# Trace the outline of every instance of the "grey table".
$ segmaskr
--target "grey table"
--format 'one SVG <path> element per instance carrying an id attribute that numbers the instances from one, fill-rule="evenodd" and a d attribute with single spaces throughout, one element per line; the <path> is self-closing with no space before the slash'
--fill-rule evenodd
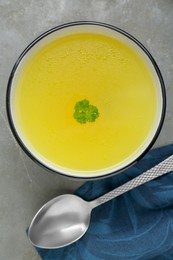
<path id="1" fill-rule="evenodd" d="M 149 50 L 155 58 L 162 72 L 166 87 L 168 100 L 166 120 L 164 126 L 155 146 L 160 146 L 165 144 L 172 143 L 173 139 L 173 78 L 173 0 L 163 0 L 50 0 L 46 1 L 36 0 L 0 0 L 0 109 L 0 260 L 30 260 L 39 259 L 39 257 L 28 241 L 26 235 L 25 231 L 33 216 L 42 204 L 57 195 L 68 192 L 71 192 L 83 183 L 80 181 L 73 181 L 61 176 L 56 176 L 47 172 L 29 159 L 23 152 L 16 143 L 9 128 L 6 116 L 5 104 L 6 86 L 10 72 L 15 61 L 23 49 L 36 37 L 48 29 L 57 25 L 71 21 L 80 20 L 94 20 L 109 23 L 126 30 L 140 40 Z"/>

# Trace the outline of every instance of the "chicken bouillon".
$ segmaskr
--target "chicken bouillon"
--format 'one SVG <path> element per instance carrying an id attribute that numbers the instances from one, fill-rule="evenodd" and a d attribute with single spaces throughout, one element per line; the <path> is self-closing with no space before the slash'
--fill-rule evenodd
<path id="1" fill-rule="evenodd" d="M 158 106 L 157 90 L 156 83 L 149 68 L 141 55 L 126 43 L 112 37 L 100 34 L 83 32 L 85 33 L 75 33 L 58 38 L 47 43 L 27 58 L 19 72 L 15 82 L 15 86 L 13 108 L 16 121 L 21 134 L 32 151 L 46 161 L 53 165 L 74 171 L 90 172 L 115 166 L 120 166 L 136 153 L 145 142 L 152 130 L 156 117 Z"/>

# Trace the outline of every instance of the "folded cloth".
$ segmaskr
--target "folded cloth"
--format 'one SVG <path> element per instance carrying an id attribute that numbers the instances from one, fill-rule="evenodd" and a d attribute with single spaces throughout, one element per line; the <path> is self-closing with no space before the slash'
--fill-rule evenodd
<path id="1" fill-rule="evenodd" d="M 94 209 L 92 213 L 90 226 L 86 234 L 79 240 L 69 246 L 59 249 L 48 250 L 44 249 L 36 248 L 43 260 L 100 260 L 104 259 L 108 260 L 127 259 L 155 259 L 159 260 L 166 259 L 173 259 L 173 172 L 165 175 L 132 190 Z M 115 176 L 99 180 L 87 182 L 74 193 L 89 201 L 96 198 L 113 189 L 119 186 L 159 163 L 161 161 L 173 154 L 173 145 L 169 145 L 149 151 L 136 165 Z"/>

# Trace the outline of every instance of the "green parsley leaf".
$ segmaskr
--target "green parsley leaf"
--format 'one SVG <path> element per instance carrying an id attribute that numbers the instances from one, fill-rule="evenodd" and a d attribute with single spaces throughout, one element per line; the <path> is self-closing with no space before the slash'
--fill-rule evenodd
<path id="1" fill-rule="evenodd" d="M 85 99 L 84 100 L 77 102 L 74 107 L 75 111 L 73 115 L 73 116 L 79 123 L 84 124 L 87 122 L 94 122 L 99 115 L 99 112 L 96 106 L 90 105 L 89 101 Z"/>

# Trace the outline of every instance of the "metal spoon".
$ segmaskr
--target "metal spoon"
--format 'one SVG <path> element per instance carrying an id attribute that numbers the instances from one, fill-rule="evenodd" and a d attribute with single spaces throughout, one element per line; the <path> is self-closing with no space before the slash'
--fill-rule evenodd
<path id="1" fill-rule="evenodd" d="M 94 200 L 89 202 L 85 201 L 81 198 L 77 196 L 68 194 L 66 195 L 59 196 L 51 200 L 42 207 L 35 216 L 32 221 L 29 228 L 28 232 L 28 236 L 30 240 L 33 245 L 42 248 L 49 249 L 53 249 L 63 247 L 68 245 L 76 241 L 82 237 L 88 229 L 90 221 L 90 217 L 92 209 L 122 194 L 138 186 L 156 178 L 169 172 L 173 170 L 173 155 L 168 158 L 149 170 L 121 186 Z"/>

